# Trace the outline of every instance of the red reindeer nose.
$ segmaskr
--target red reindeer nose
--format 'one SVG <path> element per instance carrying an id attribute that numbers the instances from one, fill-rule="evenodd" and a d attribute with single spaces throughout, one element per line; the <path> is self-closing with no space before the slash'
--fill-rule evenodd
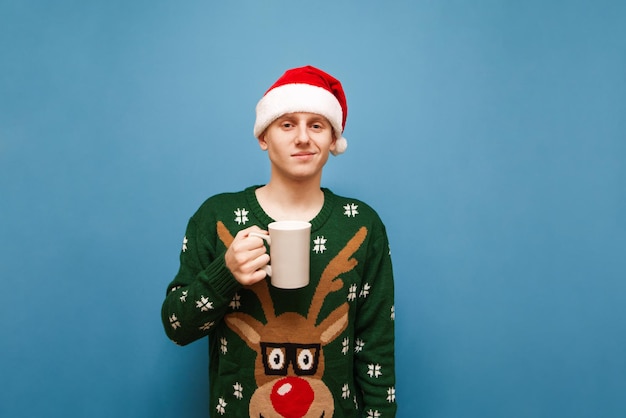
<path id="1" fill-rule="evenodd" d="M 308 382 L 301 378 L 297 377 L 285 377 L 274 384 L 270 397 L 274 410 L 286 418 L 301 418 L 307 413 L 314 399 L 314 393 Z"/>

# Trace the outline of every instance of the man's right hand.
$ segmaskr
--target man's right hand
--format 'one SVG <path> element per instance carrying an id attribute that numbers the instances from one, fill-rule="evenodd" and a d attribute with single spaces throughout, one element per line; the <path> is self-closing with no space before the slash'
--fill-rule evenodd
<path id="1" fill-rule="evenodd" d="M 266 250 L 263 239 L 249 234 L 253 232 L 266 235 L 269 233 L 261 229 L 257 226 L 253 226 L 246 229 L 239 231 L 225 254 L 225 262 L 227 267 L 239 283 L 244 286 L 249 286 L 265 278 L 267 274 L 262 268 L 269 263 L 270 259 L 269 255 Z"/>

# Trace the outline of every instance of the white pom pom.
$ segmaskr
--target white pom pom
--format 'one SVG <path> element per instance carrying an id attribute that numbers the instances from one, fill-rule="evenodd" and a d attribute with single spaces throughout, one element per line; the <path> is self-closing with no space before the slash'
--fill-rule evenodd
<path id="1" fill-rule="evenodd" d="M 347 148 L 347 140 L 342 136 L 336 140 L 335 147 L 335 148 L 332 152 L 332 154 L 336 156 L 343 153 Z"/>

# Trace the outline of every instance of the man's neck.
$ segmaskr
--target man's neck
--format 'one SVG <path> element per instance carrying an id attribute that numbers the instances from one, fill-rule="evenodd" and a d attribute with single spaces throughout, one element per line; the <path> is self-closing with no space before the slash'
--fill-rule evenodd
<path id="1" fill-rule="evenodd" d="M 276 220 L 300 220 L 309 221 L 315 217 L 321 209 L 324 203 L 324 195 L 320 187 L 320 182 L 294 183 L 286 183 L 274 181 L 270 181 L 268 184 L 256 190 L 257 199 L 265 212 L 271 217 Z"/>

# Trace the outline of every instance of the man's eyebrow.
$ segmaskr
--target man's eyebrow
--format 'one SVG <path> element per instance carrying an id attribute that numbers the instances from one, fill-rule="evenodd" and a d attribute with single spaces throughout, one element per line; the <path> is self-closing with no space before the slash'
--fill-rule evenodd
<path id="1" fill-rule="evenodd" d="M 320 122 L 329 123 L 325 117 L 320 115 L 315 115 L 310 118 L 310 122 Z"/>

